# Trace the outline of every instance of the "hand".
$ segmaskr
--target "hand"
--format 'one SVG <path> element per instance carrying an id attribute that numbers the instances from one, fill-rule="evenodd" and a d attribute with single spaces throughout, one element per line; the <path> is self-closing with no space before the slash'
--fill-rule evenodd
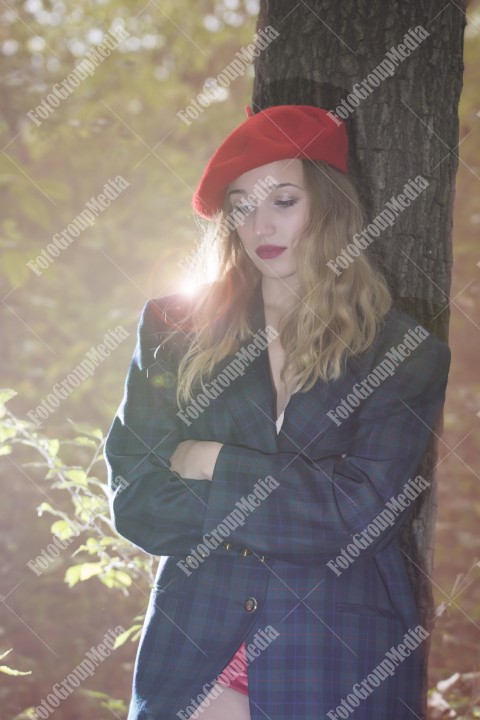
<path id="1" fill-rule="evenodd" d="M 179 443 L 175 450 L 169 458 L 171 470 L 184 478 L 204 480 L 212 480 L 213 473 L 217 457 L 223 445 L 219 442 L 211 441 L 186 440 Z"/>

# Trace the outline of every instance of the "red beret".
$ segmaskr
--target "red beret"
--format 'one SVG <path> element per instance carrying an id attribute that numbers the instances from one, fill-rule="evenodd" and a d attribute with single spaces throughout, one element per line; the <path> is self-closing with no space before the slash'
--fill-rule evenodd
<path id="1" fill-rule="evenodd" d="M 228 184 L 247 171 L 278 160 L 293 158 L 324 161 L 342 172 L 347 173 L 348 138 L 343 121 L 332 113 L 324 109 L 307 105 L 281 105 L 270 107 L 255 114 L 247 107 L 248 118 L 228 135 L 209 160 L 199 184 L 193 196 L 192 205 L 197 213 L 206 218 L 212 217 L 221 209 Z"/>

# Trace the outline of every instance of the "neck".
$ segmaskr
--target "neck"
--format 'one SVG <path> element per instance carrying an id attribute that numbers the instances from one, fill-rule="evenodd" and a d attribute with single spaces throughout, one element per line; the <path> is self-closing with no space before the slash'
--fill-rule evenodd
<path id="1" fill-rule="evenodd" d="M 292 276 L 282 279 L 262 277 L 262 292 L 265 310 L 265 313 L 272 317 L 279 319 L 290 312 L 299 303 L 300 291 L 297 275 Z"/>
<path id="2" fill-rule="evenodd" d="M 292 276 L 281 280 L 277 278 L 262 278 L 262 292 L 264 305 L 274 310 L 291 310 L 298 302 L 300 298 L 300 286 L 296 277 Z"/>

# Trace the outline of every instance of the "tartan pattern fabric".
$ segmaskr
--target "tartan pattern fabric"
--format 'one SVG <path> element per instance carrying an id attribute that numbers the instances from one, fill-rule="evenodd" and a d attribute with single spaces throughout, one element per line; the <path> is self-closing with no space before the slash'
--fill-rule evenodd
<path id="1" fill-rule="evenodd" d="M 226 674 L 225 684 L 235 690 L 248 694 L 248 680 L 245 642 L 243 642 L 236 652 L 229 664 L 222 672 Z M 282 411 L 276 421 L 276 428 L 278 433 L 283 423 L 284 415 L 284 411 Z M 230 676 L 228 673 L 229 669 L 231 672 Z M 240 663 L 239 666 L 236 662 Z"/>
<path id="2" fill-rule="evenodd" d="M 116 531 L 148 554 L 161 556 L 137 652 L 128 720 L 171 720 L 190 716 L 244 641 L 252 650 L 247 665 L 251 720 L 311 720 L 321 717 L 351 717 L 355 720 L 411 720 L 419 715 L 419 649 L 410 651 L 387 677 L 360 701 L 351 688 L 362 682 L 419 621 L 397 535 L 410 510 L 402 510 L 357 556 L 345 569 L 331 569 L 343 550 L 384 511 L 388 500 L 399 495 L 410 478 L 414 478 L 444 401 L 450 360 L 449 346 L 430 334 L 339 424 L 335 410 L 352 391 L 419 323 L 392 307 L 372 345 L 359 356 L 350 358 L 342 377 L 291 396 L 278 436 L 275 424 L 275 398 L 266 349 L 188 424 L 178 416 L 173 379 L 182 350 L 175 329 L 188 301 L 177 294 L 147 302 L 139 324 L 137 343 L 126 379 L 124 396 L 108 433 L 105 453 L 109 472 L 110 510 Z M 170 470 L 168 459 L 178 443 L 185 439 L 214 440 L 222 443 L 211 482 L 179 477 Z M 195 561 L 196 570 L 186 560 L 206 538 L 213 538 L 239 501 L 244 520 L 229 531 L 228 540 Z M 266 326 L 261 291 L 258 287 L 251 322 L 252 333 Z M 270 493 L 247 513 L 244 502 L 262 482 L 271 482 Z M 271 627 L 275 638 L 258 650 L 258 638 Z M 173 341 L 156 351 L 158 344 L 170 334 Z M 227 357 L 217 371 L 228 365 Z"/>

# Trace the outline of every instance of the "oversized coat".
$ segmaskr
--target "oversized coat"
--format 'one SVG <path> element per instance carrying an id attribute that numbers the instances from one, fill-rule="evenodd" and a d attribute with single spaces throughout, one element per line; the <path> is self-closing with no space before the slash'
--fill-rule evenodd
<path id="1" fill-rule="evenodd" d="M 203 396 L 199 395 L 182 420 L 176 403 L 174 380 L 180 353 L 156 348 L 186 311 L 188 300 L 177 294 L 147 302 L 140 321 L 137 344 L 126 380 L 124 397 L 110 428 L 106 444 L 111 514 L 117 532 L 147 553 L 161 557 L 150 597 L 136 659 L 128 720 L 173 720 L 201 716 L 202 701 L 243 641 L 246 645 L 251 720 L 315 720 L 322 717 L 362 720 L 411 720 L 419 714 L 419 645 L 427 635 L 421 628 L 406 570 L 406 561 L 398 545 L 398 532 L 418 494 L 428 486 L 430 478 L 417 478 L 420 462 L 444 401 L 450 358 L 449 347 L 395 307 L 389 311 L 373 344 L 362 354 L 349 359 L 345 373 L 336 381 L 318 381 L 309 391 L 291 395 L 280 432 L 276 433 L 275 400 L 267 351 L 245 343 L 248 354 L 225 358 Z M 178 443 L 186 439 L 213 440 L 223 443 L 210 481 L 180 477 L 169 469 L 169 458 Z M 256 291 L 251 327 L 254 334 L 266 327 L 260 284 Z"/>

